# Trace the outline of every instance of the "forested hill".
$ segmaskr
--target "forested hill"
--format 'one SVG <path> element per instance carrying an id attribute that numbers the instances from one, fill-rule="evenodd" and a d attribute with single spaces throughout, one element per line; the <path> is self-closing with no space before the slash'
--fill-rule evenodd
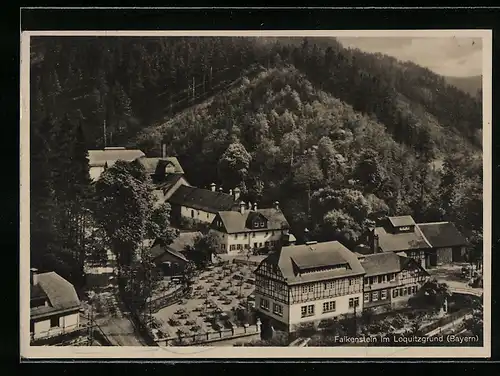
<path id="1" fill-rule="evenodd" d="M 482 75 L 477 76 L 464 77 L 460 77 L 446 76 L 445 78 L 446 82 L 450 85 L 452 85 L 468 93 L 473 96 L 482 95 Z"/>
<path id="2" fill-rule="evenodd" d="M 39 37 L 33 39 L 31 89 L 31 145 L 32 239 L 46 247 L 73 249 L 73 235 L 58 212 L 75 219 L 71 213 L 80 208 L 80 197 L 91 194 L 83 149 L 104 147 L 104 128 L 108 146 L 141 147 L 149 156 L 157 156 L 165 142 L 169 154 L 180 158 L 191 184 L 203 187 L 214 182 L 230 189 L 240 185 L 244 200 L 257 201 L 262 207 L 278 200 L 300 242 L 306 226 L 317 240 L 339 240 L 352 248 L 379 213 L 410 214 L 418 221 L 452 220 L 478 250 L 482 231 L 481 99 L 448 84 L 445 78 L 412 63 L 403 63 L 391 57 L 344 48 L 333 38 L 293 39 L 223 38 L 201 37 L 137 38 Z"/>
<path id="3" fill-rule="evenodd" d="M 39 122 L 47 111 L 55 115 L 69 114 L 72 121 L 83 123 L 88 144 L 92 147 L 103 146 L 103 122 L 107 125 L 108 143 L 120 145 L 133 143 L 135 134 L 147 126 L 168 118 L 175 113 L 226 89 L 235 80 L 252 74 L 259 65 L 267 69 L 282 63 L 292 64 L 307 77 L 311 84 L 349 104 L 357 111 L 377 118 L 387 129 L 397 142 L 413 145 L 416 129 L 426 128 L 436 142 L 437 150 L 460 149 L 464 143 L 480 145 L 481 105 L 479 100 L 448 84 L 445 79 L 420 66 L 400 62 L 388 56 L 368 54 L 357 50 L 346 49 L 333 38 L 302 39 L 298 38 L 275 38 L 271 41 L 257 38 L 174 37 L 167 38 L 67 37 L 51 38 L 38 37 L 33 39 L 32 56 L 32 91 L 33 123 Z"/>

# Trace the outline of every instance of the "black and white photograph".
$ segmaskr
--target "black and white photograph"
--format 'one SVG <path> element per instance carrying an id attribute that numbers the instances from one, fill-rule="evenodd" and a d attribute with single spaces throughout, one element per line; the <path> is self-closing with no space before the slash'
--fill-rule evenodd
<path id="1" fill-rule="evenodd" d="M 21 79 L 21 342 L 28 358 L 109 354 L 110 347 L 124 350 L 123 357 L 174 356 L 232 357 L 316 354 L 327 357 L 372 356 L 488 356 L 491 288 L 490 222 L 491 210 L 491 32 L 486 30 L 392 31 L 270 32 L 33 32 L 23 33 Z"/>

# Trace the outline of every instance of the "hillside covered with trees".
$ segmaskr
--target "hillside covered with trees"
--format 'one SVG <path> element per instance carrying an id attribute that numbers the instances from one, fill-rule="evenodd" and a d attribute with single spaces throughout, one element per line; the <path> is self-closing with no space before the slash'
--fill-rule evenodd
<path id="1" fill-rule="evenodd" d="M 85 168 L 85 148 L 103 148 L 105 128 L 107 145 L 139 147 L 150 156 L 159 156 L 162 142 L 166 144 L 168 153 L 179 157 L 191 183 L 204 188 L 214 181 L 228 189 L 241 186 L 245 200 L 258 201 L 261 207 L 279 200 L 299 240 L 307 226 L 318 240 L 338 239 L 351 247 L 379 213 L 412 214 L 417 221 L 452 220 L 480 250 L 482 229 L 482 208 L 481 99 L 447 84 L 445 79 L 422 67 L 386 56 L 347 49 L 331 38 L 296 39 L 292 38 L 190 38 L 40 37 L 33 40 L 31 84 L 32 180 L 32 233 L 40 235 L 32 252 L 58 253 L 60 249 L 75 248 L 67 241 L 75 238 L 70 229 L 83 196 L 91 202 L 96 199 Z M 79 177 L 67 180 L 70 171 Z M 93 211 L 90 203 L 86 213 Z"/>

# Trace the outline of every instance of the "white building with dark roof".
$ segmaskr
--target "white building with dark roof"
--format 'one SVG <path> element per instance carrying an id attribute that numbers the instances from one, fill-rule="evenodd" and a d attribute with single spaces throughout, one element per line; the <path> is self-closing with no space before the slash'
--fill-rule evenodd
<path id="1" fill-rule="evenodd" d="M 233 210 L 219 211 L 216 215 L 211 225 L 210 232 L 214 234 L 218 240 L 219 253 L 235 254 L 247 252 L 250 250 L 255 250 L 266 249 L 270 250 L 278 248 L 282 245 L 284 239 L 288 239 L 289 231 L 290 226 L 279 206 L 278 202 L 275 203 L 275 207 L 260 209 L 255 205 L 253 207 L 241 202 L 239 205 L 239 210 Z"/>
<path id="2" fill-rule="evenodd" d="M 363 279 L 365 271 L 356 255 L 337 241 L 320 243 L 310 242 L 304 245 L 286 246 L 277 251 L 272 253 L 262 261 L 255 271 L 256 281 L 255 296 L 257 309 L 263 320 L 267 320 L 277 327 L 281 327 L 291 332 L 300 324 L 313 322 L 318 323 L 323 320 L 330 319 L 347 314 L 359 314 L 363 309 Z"/>
<path id="3" fill-rule="evenodd" d="M 72 332 L 80 328 L 80 324 L 79 317 L 80 301 L 73 285 L 65 279 L 54 272 L 38 273 L 36 269 L 31 269 L 30 310 L 30 337 L 32 341 L 54 337 Z"/>

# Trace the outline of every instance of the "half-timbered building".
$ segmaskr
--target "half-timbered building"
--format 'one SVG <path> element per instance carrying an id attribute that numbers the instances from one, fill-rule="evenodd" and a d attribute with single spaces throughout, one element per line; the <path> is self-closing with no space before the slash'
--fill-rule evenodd
<path id="1" fill-rule="evenodd" d="M 361 313 L 363 306 L 362 298 L 364 271 L 356 255 L 337 241 L 323 243 L 309 242 L 304 245 L 286 246 L 271 254 L 261 262 L 255 272 L 256 278 L 255 296 L 256 300 L 256 308 L 261 316 L 276 327 L 280 327 L 291 332 L 300 324 L 310 322 L 317 323 L 325 319 L 330 319 L 341 315 Z"/>
<path id="2" fill-rule="evenodd" d="M 429 280 L 429 273 L 414 259 L 398 255 L 394 253 L 380 253 L 369 255 L 358 255 L 362 266 L 366 273 L 364 276 L 363 286 L 364 290 L 363 299 L 363 308 L 377 308 L 383 306 L 389 306 L 392 308 L 405 304 L 410 297 L 414 296 L 423 284 Z"/>

